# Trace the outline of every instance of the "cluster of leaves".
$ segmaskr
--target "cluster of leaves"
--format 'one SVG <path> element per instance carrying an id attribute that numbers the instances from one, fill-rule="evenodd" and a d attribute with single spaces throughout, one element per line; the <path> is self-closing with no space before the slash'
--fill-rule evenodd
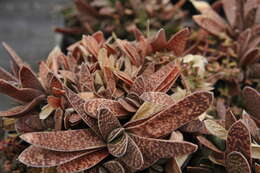
<path id="1" fill-rule="evenodd" d="M 187 13 L 180 9 L 185 4 L 186 0 L 179 0 L 176 4 L 172 4 L 171 0 L 74 0 L 74 7 L 67 8 L 63 10 L 65 18 L 65 28 L 58 27 L 54 30 L 66 36 L 66 41 L 71 42 L 81 39 L 81 34 L 92 34 L 100 29 L 105 35 L 107 37 L 114 33 L 120 38 L 129 39 L 133 39 L 132 35 L 128 33 L 137 27 L 143 32 L 149 30 L 149 33 L 155 33 L 162 27 L 170 34 L 175 33 L 178 29 L 179 25 L 184 19 Z"/>
<path id="2" fill-rule="evenodd" d="M 57 28 L 60 32 L 73 34 L 94 33 L 90 35 L 83 35 L 81 39 L 67 48 L 67 54 L 62 53 L 59 48 L 54 48 L 46 60 L 39 64 L 39 73 L 35 73 L 8 45 L 3 43 L 11 58 L 11 73 L 0 67 L 0 92 L 14 98 L 20 105 L 0 113 L 6 133 L 16 130 L 15 141 L 27 148 L 19 155 L 18 160 L 28 166 L 39 167 L 51 172 L 53 167 L 59 172 L 122 173 L 130 172 L 171 173 L 192 172 L 212 173 L 210 172 L 247 173 L 260 171 L 260 94 L 255 88 L 259 88 L 259 79 L 260 37 L 259 26 L 260 3 L 256 0 L 219 0 L 211 6 L 204 1 L 190 0 L 202 14 L 193 16 L 194 21 L 202 28 L 192 34 L 189 28 L 184 28 L 167 40 L 165 29 L 159 29 L 162 25 L 166 25 L 184 1 L 175 6 L 166 1 L 114 1 L 96 0 L 91 3 L 81 0 L 75 2 L 79 12 L 76 19 L 81 28 L 63 29 Z M 150 20 L 151 31 L 144 35 L 138 28 L 144 29 L 148 14 L 157 17 Z M 124 38 L 128 38 L 126 33 L 130 30 L 134 33 L 135 41 L 122 40 L 110 35 L 112 31 Z M 94 32 L 101 27 L 104 32 Z M 214 90 L 215 100 L 210 90 Z M 159 31 L 153 34 L 153 29 Z M 186 50 L 186 44 L 191 45 Z M 100 22 L 100 18 L 106 18 Z"/>
<path id="3" fill-rule="evenodd" d="M 224 0 L 218 1 L 211 6 L 207 2 L 195 0 L 191 0 L 191 1 L 201 14 L 193 16 L 194 21 L 201 27 L 201 29 L 195 38 L 195 45 L 191 51 L 196 54 L 201 54 L 207 57 L 209 61 L 208 72 L 216 74 L 214 78 L 212 78 L 212 82 L 219 82 L 216 88 L 222 97 L 226 98 L 226 103 L 241 106 L 241 99 L 236 99 L 235 97 L 241 97 L 241 88 L 247 85 L 259 87 L 259 66 L 260 51 L 259 47 L 260 43 L 260 20 L 259 16 L 260 12 L 260 3 L 256 0 Z"/>
<path id="4" fill-rule="evenodd" d="M 11 97 L 21 104 L 5 111 L 0 112 L 4 126 L 11 119 L 15 119 L 13 126 L 22 140 L 30 144 L 19 156 L 18 160 L 26 165 L 34 167 L 57 167 L 57 172 L 76 172 L 86 170 L 90 172 L 138 172 L 147 171 L 156 172 L 165 171 L 170 172 L 174 169 L 180 170 L 181 165 L 177 164 L 187 162 L 191 156 L 197 149 L 197 145 L 182 135 L 194 133 L 191 128 L 198 123 L 203 126 L 202 133 L 205 128 L 202 123 L 203 118 L 202 114 L 206 112 L 213 100 L 213 95 L 208 91 L 211 87 L 197 84 L 192 75 L 196 74 L 186 73 L 188 68 L 200 73 L 202 81 L 204 79 L 205 61 L 202 57 L 189 55 L 182 57 L 190 32 L 189 28 L 185 28 L 167 40 L 163 28 L 153 37 L 147 37 L 138 30 L 135 31 L 136 40 L 132 42 L 125 40 L 116 39 L 112 42 L 111 38 L 106 41 L 102 32 L 97 32 L 92 35 L 85 36 L 79 41 L 69 47 L 67 56 L 57 48 L 51 52 L 46 61 L 42 61 L 39 66 L 39 71 L 37 75 L 7 44 L 3 44 L 11 58 L 11 73 L 1 68 L 0 92 Z"/>

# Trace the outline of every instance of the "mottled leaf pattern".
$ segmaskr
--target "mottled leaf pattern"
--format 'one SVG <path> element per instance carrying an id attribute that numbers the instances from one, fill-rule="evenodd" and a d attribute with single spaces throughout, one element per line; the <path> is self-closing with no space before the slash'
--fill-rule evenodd
<path id="1" fill-rule="evenodd" d="M 65 131 L 47 132 L 39 132 L 27 133 L 20 136 L 21 138 L 27 142 L 36 146 L 41 147 L 47 149 L 58 151 L 65 151 L 67 152 L 72 151 L 76 151 L 93 149 L 105 147 L 105 145 L 103 141 L 98 137 L 90 130 L 84 129 L 86 130 L 69 130 Z"/>
<path id="2" fill-rule="evenodd" d="M 175 102 L 170 96 L 164 93 L 160 92 L 147 92 L 143 93 L 140 97 L 142 100 L 153 103 L 167 106 L 170 105 L 174 104 Z"/>
<path id="3" fill-rule="evenodd" d="M 120 162 L 112 160 L 112 161 L 107 162 L 103 164 L 104 167 L 108 170 L 109 170 L 110 173 L 125 173 L 125 169 L 124 168 L 120 163 Z"/>
<path id="4" fill-rule="evenodd" d="M 236 151 L 242 153 L 247 160 L 250 165 L 251 165 L 252 161 L 251 154 L 252 156 L 251 149 L 251 137 L 248 129 L 244 123 L 242 122 L 244 121 L 239 120 L 231 126 L 228 132 L 228 135 L 226 143 L 226 156 L 230 153 L 234 151 Z"/>
<path id="5" fill-rule="evenodd" d="M 117 118 L 109 111 L 111 110 L 105 109 L 100 109 L 98 113 L 98 124 L 100 132 L 104 139 L 105 140 L 107 140 L 111 132 L 116 129 L 121 127 L 121 125 Z"/>
<path id="6" fill-rule="evenodd" d="M 143 154 L 144 159 L 144 163 L 143 168 L 147 168 L 148 167 L 154 163 L 160 158 L 168 158 L 181 156 L 186 154 L 190 154 L 196 151 L 197 150 L 197 146 L 193 144 L 188 142 L 174 141 L 156 139 L 140 137 L 135 135 L 130 135 L 133 140 L 134 140 L 136 144 L 140 149 Z"/>
<path id="7" fill-rule="evenodd" d="M 141 136 L 150 137 L 158 137 L 163 136 L 180 127 L 193 120 L 206 111 L 211 104 L 213 97 L 211 93 L 207 92 L 196 92 L 186 97 L 182 100 L 166 109 L 166 110 L 162 111 L 148 120 L 141 124 L 133 127 L 128 128 L 128 131 Z"/>
<path id="8" fill-rule="evenodd" d="M 18 160 L 23 163 L 29 166 L 38 167 L 50 167 L 59 165 L 70 161 L 87 154 L 95 151 L 88 151 L 68 152 L 60 152 L 48 150 L 40 148 L 34 146 L 30 146 L 22 152 L 19 156 Z"/>
<path id="9" fill-rule="evenodd" d="M 260 116 L 260 107 L 258 106 L 260 103 L 260 96 L 259 92 L 254 89 L 250 87 L 245 87 L 243 90 L 243 97 L 245 105 L 247 110 L 251 115 L 256 117 L 258 120 Z"/>
<path id="10" fill-rule="evenodd" d="M 84 108 L 85 100 L 84 100 L 81 98 L 75 93 L 68 88 L 65 87 L 66 95 L 70 103 L 78 114 L 79 114 L 84 121 L 95 133 L 99 134 L 98 126 L 96 120 L 92 118 L 85 113 Z"/>
<path id="11" fill-rule="evenodd" d="M 251 173 L 251 169 L 249 164 L 246 158 L 239 152 L 234 151 L 232 152 L 227 155 L 226 162 L 226 168 L 229 173 L 236 173 L 234 172 L 241 173 Z"/>
<path id="12" fill-rule="evenodd" d="M 117 101 L 106 99 L 96 98 L 98 99 L 92 99 L 88 101 L 84 104 L 84 109 L 87 114 L 94 118 L 97 118 L 98 110 L 104 108 L 108 109 L 116 116 L 124 116 L 128 114 L 127 112 Z"/>
<path id="13" fill-rule="evenodd" d="M 57 167 L 58 172 L 66 173 L 70 173 L 77 172 L 92 168 L 93 167 L 103 160 L 105 158 L 109 155 L 108 154 L 106 151 L 102 150 L 100 151 L 93 152 L 89 154 L 88 154 L 71 161 L 61 165 Z"/>

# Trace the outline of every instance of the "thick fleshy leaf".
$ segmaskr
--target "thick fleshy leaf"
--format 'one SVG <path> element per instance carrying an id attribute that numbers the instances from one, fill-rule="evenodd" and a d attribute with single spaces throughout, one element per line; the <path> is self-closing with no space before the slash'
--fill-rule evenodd
<path id="1" fill-rule="evenodd" d="M 234 151 L 241 152 L 245 157 L 248 161 L 251 166 L 252 160 L 251 155 L 252 157 L 251 144 L 251 136 L 249 131 L 247 127 L 242 120 L 239 120 L 231 126 L 228 132 L 228 135 L 226 143 L 226 156 L 230 155 L 228 154 Z"/>
<path id="2" fill-rule="evenodd" d="M 6 51 L 7 51 L 11 58 L 13 63 L 13 65 L 15 69 L 13 69 L 15 73 L 14 73 L 18 79 L 19 73 L 19 71 L 22 66 L 25 65 L 21 58 L 17 55 L 17 54 L 9 45 L 4 42 L 2 43 Z"/>
<path id="3" fill-rule="evenodd" d="M 115 115 L 113 116 L 118 116 L 118 117 L 127 115 L 128 113 L 117 101 L 106 99 L 98 98 L 96 99 L 92 99 L 88 101 L 84 104 L 84 109 L 86 113 L 92 117 L 97 119 L 98 110 L 104 108 L 108 109 Z"/>
<path id="4" fill-rule="evenodd" d="M 226 18 L 227 17 L 229 24 L 233 27 L 235 25 L 236 11 L 236 0 L 222 0 L 223 7 L 225 14 Z"/>
<path id="5" fill-rule="evenodd" d="M 180 69 L 176 66 L 174 62 L 171 62 L 166 65 L 147 78 L 146 79 L 146 83 L 144 84 L 145 88 L 145 91 L 151 91 L 166 92 L 169 90 L 177 79 L 180 74 Z"/>
<path id="6" fill-rule="evenodd" d="M 28 166 L 39 167 L 50 167 L 60 165 L 80 157 L 89 153 L 93 152 L 95 151 L 87 151 L 67 152 L 61 152 L 48 150 L 40 148 L 33 146 L 31 146 L 26 149 L 19 155 L 18 160 Z"/>
<path id="7" fill-rule="evenodd" d="M 173 51 L 176 56 L 181 56 L 183 53 L 185 49 L 186 45 L 186 43 L 190 35 L 190 33 L 191 33 L 189 28 L 185 28 L 181 30 L 171 37 L 167 44 L 167 49 L 171 50 L 172 51 Z"/>
<path id="8" fill-rule="evenodd" d="M 50 116 L 55 109 L 51 106 L 48 104 L 46 105 L 41 108 L 41 112 L 39 114 L 40 119 L 42 119 L 43 120 L 49 118 L 47 117 L 51 117 Z"/>
<path id="9" fill-rule="evenodd" d="M 197 136 L 198 141 L 203 145 L 209 149 L 217 153 L 225 155 L 224 154 L 224 152 L 223 152 L 217 148 L 217 147 L 204 137 L 202 136 Z"/>
<path id="10" fill-rule="evenodd" d="M 229 153 L 226 158 L 226 168 L 228 172 L 229 173 L 251 173 L 251 169 L 249 164 L 246 158 L 239 152 L 234 151 L 230 153 Z"/>
<path id="11" fill-rule="evenodd" d="M 25 141 L 38 147 L 56 151 L 63 151 L 67 152 L 74 151 L 87 150 L 100 148 L 105 147 L 105 145 L 103 141 L 93 133 L 90 129 L 84 129 L 86 130 L 81 129 L 83 130 L 71 130 L 63 131 L 43 132 L 39 132 L 27 133 L 20 136 Z"/>
<path id="12" fill-rule="evenodd" d="M 108 152 L 104 151 L 106 150 L 100 150 L 102 151 L 97 151 L 83 156 L 71 161 L 66 163 L 59 166 L 58 167 L 57 169 L 59 173 L 71 173 L 78 172 L 89 169 L 95 166 L 96 165 L 108 156 Z"/>
<path id="13" fill-rule="evenodd" d="M 44 91 L 44 90 L 41 84 L 36 75 L 31 69 L 26 66 L 24 66 L 20 69 L 19 73 L 19 77 L 21 84 L 23 88 L 30 88 L 35 89 L 40 91 Z"/>
<path id="14" fill-rule="evenodd" d="M 28 103 L 26 102 L 30 102 L 35 98 L 41 95 L 42 95 L 42 93 L 41 91 L 29 88 L 18 88 L 12 85 L 6 81 L 0 79 L 0 93 L 6 94 L 7 95 L 18 101 Z"/>
<path id="15" fill-rule="evenodd" d="M 256 159 L 260 159 L 260 145 L 255 144 L 251 144 L 252 154 L 252 158 Z"/>
<path id="16" fill-rule="evenodd" d="M 33 108 L 43 101 L 45 99 L 45 95 L 40 95 L 42 96 L 39 96 L 34 99 L 30 102 L 24 105 L 14 107 L 8 110 L 4 111 L 0 111 L 0 117 L 10 117 L 8 118 L 14 117 L 18 117 L 23 115 L 28 112 L 33 110 Z"/>
<path id="17" fill-rule="evenodd" d="M 207 129 L 206 128 L 204 121 L 202 121 L 198 119 L 194 120 L 192 120 L 192 121 L 186 124 L 180 128 L 181 131 L 191 133 L 206 134 L 208 134 L 209 133 Z"/>
<path id="18" fill-rule="evenodd" d="M 110 173 L 125 173 L 125 169 L 124 168 L 120 163 L 120 162 L 113 160 L 111 161 L 109 161 L 103 164 L 104 167 L 108 170 L 109 170 Z"/>
<path id="19" fill-rule="evenodd" d="M 205 14 L 201 15 L 195 15 L 193 16 L 193 20 L 201 27 L 212 34 L 213 34 L 217 36 L 222 36 L 224 32 L 225 34 L 226 28 L 226 26 L 219 23 L 210 17 Z"/>
<path id="20" fill-rule="evenodd" d="M 35 114 L 27 114 L 26 116 L 20 117 L 20 118 L 16 120 L 15 125 L 15 129 L 17 132 L 18 133 L 27 133 L 31 132 L 40 131 L 44 130 L 46 127 L 45 128 L 45 123 L 41 120 L 39 119 L 39 115 Z"/>
<path id="21" fill-rule="evenodd" d="M 220 124 L 213 120 L 208 119 L 204 121 L 206 127 L 210 134 L 211 134 L 220 138 L 221 139 L 226 140 L 227 138 L 228 131 L 222 126 Z"/>
<path id="22" fill-rule="evenodd" d="M 170 96 L 164 93 L 160 92 L 146 92 L 144 93 L 139 97 L 143 100 L 147 102 L 149 102 L 157 104 L 166 106 L 174 104 L 175 102 Z"/>
<path id="23" fill-rule="evenodd" d="M 159 51 L 163 49 L 164 49 L 167 44 L 166 36 L 165 31 L 163 28 L 161 29 L 157 32 L 155 37 L 151 43 L 152 47 L 154 51 Z"/>
<path id="24" fill-rule="evenodd" d="M 87 114 L 85 113 L 84 108 L 85 100 L 80 97 L 75 93 L 69 89 L 70 88 L 65 87 L 66 95 L 68 99 L 68 100 L 77 113 L 80 115 L 83 120 L 96 134 L 100 135 L 98 127 L 96 120 L 91 117 Z"/>
<path id="25" fill-rule="evenodd" d="M 164 106 L 156 104 L 149 102 L 144 102 L 139 108 L 131 119 L 131 122 L 135 121 L 133 120 L 138 120 L 150 117 L 156 113 L 157 113 L 162 110 Z M 128 123 L 130 123 L 129 121 Z"/>
<path id="26" fill-rule="evenodd" d="M 249 113 L 251 115 L 257 118 L 258 119 L 260 119 L 260 107 L 257 105 L 260 105 L 260 95 L 258 91 L 250 87 L 245 87 L 243 90 L 243 97 L 246 108 L 246 109 Z"/>
<path id="27" fill-rule="evenodd" d="M 125 164 L 131 168 L 136 169 L 140 169 L 144 164 L 144 160 L 142 152 L 139 148 L 135 142 L 132 138 L 132 136 L 127 136 L 128 140 L 127 150 L 126 151 L 125 155 L 119 158 L 119 160 L 120 160 L 125 163 Z"/>
<path id="28" fill-rule="evenodd" d="M 63 120 L 63 115 L 64 113 L 62 109 L 61 108 L 57 108 L 59 109 L 56 109 L 54 116 L 55 125 L 54 129 L 57 131 L 62 130 Z"/>
<path id="29" fill-rule="evenodd" d="M 182 141 L 175 141 L 156 139 L 150 138 L 146 138 L 131 134 L 130 137 L 134 140 L 136 144 L 140 149 L 143 154 L 144 160 L 144 165 L 141 169 L 146 168 L 150 166 L 157 161 L 162 158 L 168 158 L 181 156 L 195 152 L 197 150 L 197 146 L 191 143 Z"/>
<path id="30" fill-rule="evenodd" d="M 242 117 L 242 121 L 244 122 L 253 138 L 257 141 L 255 142 L 259 142 L 260 140 L 259 131 L 257 126 L 254 120 L 245 112 L 243 112 Z"/>
<path id="31" fill-rule="evenodd" d="M 140 63 L 141 58 L 139 54 L 138 53 L 137 49 L 131 44 L 127 41 L 125 40 L 121 40 L 117 39 L 116 42 L 120 49 L 126 54 L 133 65 L 138 66 L 139 66 L 141 62 Z"/>
<path id="32" fill-rule="evenodd" d="M 171 158 L 167 163 L 165 167 L 165 173 L 182 173 L 181 169 L 176 160 L 176 158 Z"/>
<path id="33" fill-rule="evenodd" d="M 211 104 L 213 99 L 213 95 L 209 92 L 195 92 L 177 103 L 160 112 L 141 124 L 126 129 L 128 130 L 128 131 L 141 136 L 152 137 L 158 137 L 163 136 L 170 133 L 174 130 L 197 118 L 208 109 Z"/>
<path id="34" fill-rule="evenodd" d="M 118 135 L 117 136 L 117 137 L 107 144 L 107 147 L 110 154 L 116 157 L 121 157 L 125 155 L 127 151 L 128 147 L 128 143 L 129 137 L 127 134 L 123 133 Z"/>
<path id="35" fill-rule="evenodd" d="M 108 138 L 108 137 L 112 131 L 118 128 L 121 128 L 121 125 L 119 121 L 113 114 L 110 110 L 106 109 L 100 109 L 98 112 L 98 125 L 100 132 L 104 139 L 105 140 L 109 139 Z"/>
<path id="36" fill-rule="evenodd" d="M 79 82 L 81 89 L 81 91 L 93 91 L 95 90 L 94 85 L 94 81 L 93 77 L 90 72 L 89 67 L 88 68 L 87 64 L 83 64 L 82 66 L 81 64 L 81 68 L 79 74 Z"/>
<path id="37" fill-rule="evenodd" d="M 1 67 L 0 68 L 0 79 L 2 79 L 8 81 L 17 81 L 17 78 L 12 75 L 12 74 L 8 72 L 4 69 Z"/>
<path id="38" fill-rule="evenodd" d="M 228 130 L 232 125 L 232 124 L 236 122 L 237 120 L 235 116 L 231 110 L 228 110 L 225 116 L 225 129 Z"/>
<path id="39" fill-rule="evenodd" d="M 97 59 L 98 55 L 99 46 L 95 38 L 91 36 L 83 36 L 82 42 L 83 44 L 92 55 Z"/>

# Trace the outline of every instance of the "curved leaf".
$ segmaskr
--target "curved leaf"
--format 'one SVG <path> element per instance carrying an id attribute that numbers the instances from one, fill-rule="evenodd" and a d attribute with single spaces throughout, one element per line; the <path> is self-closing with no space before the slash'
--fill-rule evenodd
<path id="1" fill-rule="evenodd" d="M 249 164 L 245 157 L 239 152 L 234 151 L 232 152 L 227 155 L 226 162 L 226 168 L 228 172 L 229 173 L 236 173 L 234 172 L 243 173 L 251 173 L 251 169 Z"/>

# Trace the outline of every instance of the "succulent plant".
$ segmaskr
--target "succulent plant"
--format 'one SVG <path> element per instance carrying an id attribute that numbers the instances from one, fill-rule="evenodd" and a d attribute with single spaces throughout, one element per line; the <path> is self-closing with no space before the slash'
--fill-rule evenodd
<path id="1" fill-rule="evenodd" d="M 161 28 L 164 27 L 169 34 L 172 34 L 176 32 L 181 22 L 186 14 L 181 8 L 187 0 L 181 0 L 174 4 L 169 0 L 134 0 L 121 1 L 107 0 L 74 0 L 75 8 L 64 9 L 65 23 L 65 28 L 56 28 L 55 30 L 68 36 L 73 36 L 75 41 L 80 40 L 81 34 L 92 34 L 99 30 L 103 31 L 106 37 L 107 37 L 114 33 L 120 38 L 133 39 L 132 35 L 128 33 L 134 29 L 138 28 L 143 32 L 149 30 L 150 33 L 154 33 Z"/>
<path id="2" fill-rule="evenodd" d="M 31 144 L 19 157 L 19 160 L 27 165 L 37 167 L 57 167 L 60 172 L 75 172 L 81 170 L 119 172 L 129 171 L 134 172 L 146 169 L 153 172 L 157 172 L 162 169 L 168 172 L 173 169 L 181 169 L 178 165 L 179 156 L 185 157 L 181 160 L 188 162 L 187 158 L 198 149 L 196 145 L 181 137 L 183 133 L 192 133 L 205 134 L 205 125 L 201 122 L 204 118 L 200 115 L 205 113 L 213 101 L 213 97 L 207 84 L 203 86 L 205 66 L 204 58 L 191 55 L 185 56 L 185 48 L 190 32 L 189 28 L 185 28 L 167 40 L 163 28 L 153 37 L 146 37 L 138 29 L 134 30 L 136 41 L 130 41 L 117 39 L 113 42 L 105 40 L 103 33 L 99 32 L 85 36 L 79 41 L 69 47 L 67 55 L 63 54 L 58 48 L 54 48 L 46 60 L 40 63 L 38 75 L 32 71 L 28 65 L 21 63 L 21 68 L 17 62 L 22 62 L 10 47 L 5 45 L 17 67 L 12 75 L 2 69 L 2 71 L 16 79 L 11 81 L 3 75 L 2 79 L 1 92 L 21 101 L 21 105 L 10 110 L 4 111 L 0 114 L 6 121 L 10 118 L 16 118 L 15 125 L 22 139 Z M 37 103 L 32 96 L 34 92 L 43 98 Z M 197 71 L 201 76 L 201 80 L 194 80 Z M 188 73 L 189 67 L 195 73 Z M 47 120 L 51 125 L 46 126 Z M 180 132 L 173 132 L 175 130 L 180 130 Z M 15 74 L 19 74 L 16 78 Z"/>
<path id="3" fill-rule="evenodd" d="M 260 5 L 258 0 L 245 0 L 247 1 L 239 0 L 219 0 L 211 6 L 206 2 L 203 1 L 191 0 L 194 5 L 202 14 L 192 16 L 194 20 L 202 29 L 195 37 L 195 40 L 192 52 L 207 57 L 209 63 L 206 68 L 208 72 L 213 74 L 211 82 L 218 82 L 217 90 L 220 95 L 224 96 L 228 105 L 233 104 L 241 107 L 241 99 L 237 99 L 231 96 L 240 96 L 241 89 L 246 85 L 256 86 L 259 82 L 258 70 L 260 53 L 259 52 L 260 41 L 259 32 L 259 17 Z M 224 13 L 224 18 L 223 16 L 221 12 L 222 10 Z"/>

